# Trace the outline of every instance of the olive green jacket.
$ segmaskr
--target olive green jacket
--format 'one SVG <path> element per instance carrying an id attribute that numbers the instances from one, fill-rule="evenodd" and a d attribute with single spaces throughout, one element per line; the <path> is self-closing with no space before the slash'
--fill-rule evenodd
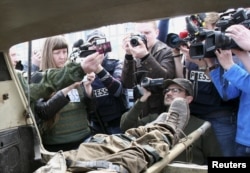
<path id="1" fill-rule="evenodd" d="M 48 97 L 54 92 L 66 87 L 75 82 L 80 81 L 82 80 L 85 74 L 85 73 L 82 69 L 80 64 L 76 63 L 68 63 L 64 68 L 58 69 L 49 69 L 43 72 L 37 72 L 35 73 L 41 77 L 41 79 L 38 83 L 34 83 L 28 84 L 28 83 L 27 79 L 23 76 L 24 72 L 17 71 L 17 75 L 20 81 L 26 95 L 27 96 L 28 96 L 28 92 L 30 92 L 29 97 L 30 95 L 30 101 L 33 102 L 39 99 L 39 98 Z M 28 90 L 28 86 L 29 84 L 29 88 Z"/>

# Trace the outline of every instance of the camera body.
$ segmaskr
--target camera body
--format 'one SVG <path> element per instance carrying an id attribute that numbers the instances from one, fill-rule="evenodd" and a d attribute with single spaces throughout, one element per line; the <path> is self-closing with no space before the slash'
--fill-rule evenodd
<path id="1" fill-rule="evenodd" d="M 108 52 L 111 52 L 112 48 L 111 50 L 111 43 L 108 41 L 106 41 L 106 38 L 96 38 L 94 42 L 94 44 L 96 47 L 96 51 L 100 53 L 100 54 L 104 54 Z"/>
<path id="2" fill-rule="evenodd" d="M 248 25 L 249 27 L 249 21 L 246 21 L 250 19 L 250 13 L 244 9 L 243 8 L 239 8 L 235 10 L 229 10 L 220 15 L 220 19 L 219 20 L 216 24 L 217 27 L 220 28 L 220 31 L 225 32 L 226 29 L 230 26 L 234 24 L 242 24 L 248 28 L 250 28 L 246 26 Z"/>
<path id="3" fill-rule="evenodd" d="M 143 92 L 141 88 L 142 87 L 143 87 L 152 93 L 157 93 L 158 91 L 163 89 L 164 79 L 162 78 L 157 78 L 153 79 L 148 77 L 145 77 L 141 80 L 140 85 L 135 85 L 137 86 L 133 87 L 133 94 L 135 99 L 136 99 L 140 98 L 143 94 Z"/>
<path id="4" fill-rule="evenodd" d="M 130 43 L 132 47 L 135 47 L 139 45 L 139 41 L 137 40 L 142 40 L 145 45 L 147 46 L 147 39 L 145 35 L 141 34 L 134 34 L 132 35 L 131 35 L 130 39 Z"/>
<path id="5" fill-rule="evenodd" d="M 99 39 L 95 39 L 94 46 L 95 44 L 95 48 L 94 50 L 90 49 L 91 45 L 92 47 L 93 45 L 94 44 L 86 43 L 82 45 L 79 45 L 76 50 L 71 53 L 70 58 L 73 61 L 79 61 L 76 59 L 80 58 L 84 58 L 91 54 L 96 53 L 94 52 L 99 52 L 100 54 L 104 54 L 112 51 L 111 44 L 109 41 L 106 41 L 106 38 L 97 38 Z"/>
<path id="6" fill-rule="evenodd" d="M 250 13 L 245 10 L 241 8 L 240 8 L 236 10 L 227 11 L 221 15 L 219 20 L 216 24 L 217 28 L 216 30 L 208 30 L 204 29 L 193 24 L 189 17 L 186 17 L 187 29 L 190 35 L 193 35 L 193 39 L 190 42 L 190 51 L 189 51 L 191 58 L 196 59 L 200 59 L 205 57 L 210 58 L 215 58 L 216 56 L 214 52 L 215 50 L 219 48 L 224 49 L 224 50 L 233 48 L 240 49 L 241 49 L 231 38 L 225 35 L 225 30 L 230 26 L 234 24 L 241 24 L 248 28 L 249 28 L 250 24 Z"/>
<path id="7" fill-rule="evenodd" d="M 168 35 L 167 33 L 166 43 L 169 47 L 174 48 L 178 48 L 182 45 L 187 45 L 188 42 L 191 41 L 191 38 L 188 36 L 184 38 L 182 38 L 178 35 L 174 33 L 169 33 Z"/>
<path id="8" fill-rule="evenodd" d="M 146 77 L 144 77 L 141 82 L 141 86 L 150 91 L 153 93 L 153 92 L 157 92 L 159 89 L 163 87 L 164 79 L 162 78 L 157 78 L 153 79 Z"/>

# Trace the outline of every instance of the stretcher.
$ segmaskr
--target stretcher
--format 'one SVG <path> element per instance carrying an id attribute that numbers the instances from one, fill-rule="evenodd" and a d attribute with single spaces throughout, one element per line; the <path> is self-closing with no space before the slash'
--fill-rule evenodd
<path id="1" fill-rule="evenodd" d="M 169 154 L 164 158 L 147 169 L 146 173 L 190 173 L 188 172 L 197 173 L 203 173 L 207 172 L 207 166 L 204 166 L 187 163 L 171 163 L 174 159 L 188 147 L 198 139 L 201 135 L 205 133 L 208 128 L 210 128 L 211 124 L 209 122 L 205 121 L 200 127 L 191 133 L 187 136 L 181 139 L 180 140 L 178 144 L 177 144 L 171 149 Z"/>

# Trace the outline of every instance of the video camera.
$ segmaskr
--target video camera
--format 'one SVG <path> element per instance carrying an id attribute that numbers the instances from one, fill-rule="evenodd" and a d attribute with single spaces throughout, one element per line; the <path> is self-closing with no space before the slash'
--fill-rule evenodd
<path id="1" fill-rule="evenodd" d="M 185 45 L 188 46 L 188 42 L 192 41 L 192 38 L 188 34 L 187 30 L 186 32 L 184 31 L 185 32 L 181 32 L 179 35 L 174 33 L 170 33 L 167 35 L 166 42 L 167 45 L 172 48 L 176 48 L 178 49 L 181 45 Z"/>
<path id="2" fill-rule="evenodd" d="M 148 77 L 145 77 L 141 80 L 140 85 L 136 85 L 133 89 L 134 98 L 140 98 L 143 94 L 142 89 L 141 91 L 141 87 L 143 87 L 152 93 L 156 93 L 157 92 L 163 88 L 164 80 L 163 78 L 157 78 L 153 79 Z"/>
<path id="3" fill-rule="evenodd" d="M 158 87 L 162 87 L 164 82 L 164 79 L 162 78 L 157 78 L 153 79 L 146 77 L 144 77 L 141 82 L 141 86 L 148 90 L 152 92 L 155 92 L 160 88 Z"/>
<path id="4" fill-rule="evenodd" d="M 234 9 L 228 10 L 220 15 L 220 19 L 219 20 L 216 24 L 220 31 L 225 32 L 226 29 L 230 26 L 236 24 L 241 24 L 245 26 L 247 28 L 249 28 L 250 24 L 250 12 L 242 8 L 239 8 L 235 10 Z"/>
<path id="5" fill-rule="evenodd" d="M 195 29 L 198 31 L 196 37 L 201 37 L 200 42 L 196 42 L 190 46 L 190 56 L 195 59 L 198 59 L 206 57 L 214 58 L 215 57 L 214 51 L 219 48 L 224 49 L 224 50 L 233 48 L 240 49 L 241 49 L 231 38 L 225 35 L 225 30 L 230 26 L 236 24 L 241 24 L 248 28 L 249 28 L 250 22 L 250 17 L 249 12 L 242 8 L 238 8 L 237 10 L 226 11 L 220 15 L 220 19 L 219 20 L 216 24 L 216 30 L 206 30 L 202 28 Z M 189 21 L 187 20 L 186 20 L 187 24 L 187 26 Z M 204 41 L 204 44 L 201 42 Z"/>
<path id="6" fill-rule="evenodd" d="M 225 35 L 225 30 L 230 26 L 234 24 L 241 24 L 250 29 L 250 12 L 242 8 L 238 8 L 237 10 L 233 10 L 227 11 L 221 14 L 219 20 L 216 24 L 216 30 L 209 30 L 205 29 L 199 25 L 195 24 L 191 17 L 186 17 L 186 26 L 188 32 L 188 36 L 184 39 L 177 37 L 179 35 L 170 35 L 166 39 L 170 39 L 165 42 L 170 46 L 174 44 L 175 48 L 183 44 L 189 44 L 190 51 L 189 52 L 191 58 L 196 59 L 200 59 L 205 57 L 210 58 L 216 58 L 214 51 L 219 48 L 226 50 L 227 49 L 235 48 L 240 49 L 240 47 L 229 37 Z"/>
<path id="7" fill-rule="evenodd" d="M 79 40 L 75 43 L 74 43 L 73 47 L 76 47 L 76 50 L 75 50 L 71 53 L 70 58 L 73 61 L 77 61 L 78 58 L 84 58 L 91 54 L 96 53 L 94 52 L 99 52 L 100 54 L 104 54 L 112 51 L 111 44 L 109 41 L 106 41 L 106 38 L 96 38 L 92 44 L 87 42 L 85 44 Z M 95 46 L 95 49 L 93 50 L 88 48 L 93 47 L 91 46 Z M 82 44 L 79 44 L 80 43 Z"/>

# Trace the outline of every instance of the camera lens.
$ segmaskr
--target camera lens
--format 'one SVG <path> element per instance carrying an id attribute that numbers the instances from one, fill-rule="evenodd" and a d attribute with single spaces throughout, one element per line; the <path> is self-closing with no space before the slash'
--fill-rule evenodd
<path id="1" fill-rule="evenodd" d="M 131 45 L 134 47 L 138 46 L 139 44 L 138 39 L 136 38 L 132 38 L 130 41 Z"/>
<path id="2" fill-rule="evenodd" d="M 167 36 L 166 43 L 169 47 L 174 48 L 178 48 L 183 41 L 178 35 L 173 33 L 169 33 Z"/>

